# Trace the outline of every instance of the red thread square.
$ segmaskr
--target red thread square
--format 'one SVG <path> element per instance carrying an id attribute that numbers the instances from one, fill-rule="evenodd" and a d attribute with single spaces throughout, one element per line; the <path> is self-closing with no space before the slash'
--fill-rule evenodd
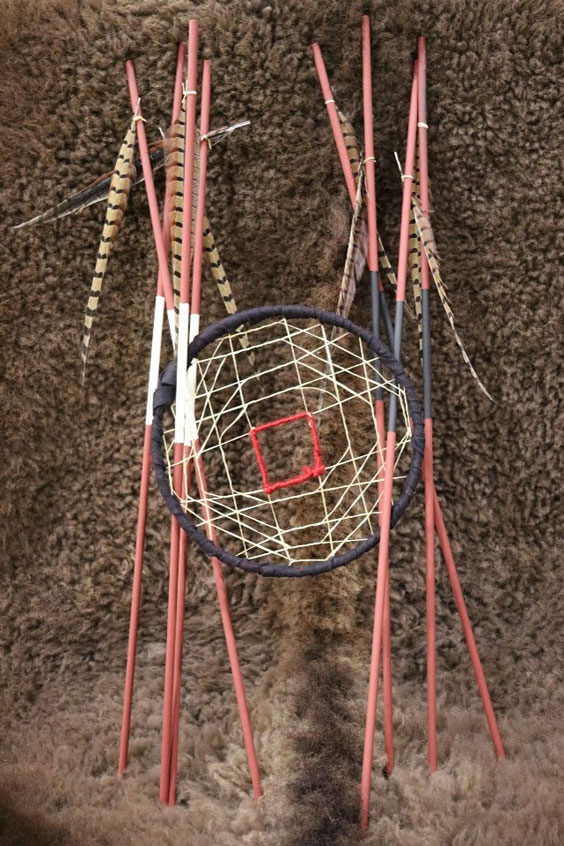
<path id="1" fill-rule="evenodd" d="M 321 455 L 318 435 L 313 417 L 309 412 L 298 412 L 300 413 L 251 428 L 249 434 L 251 438 L 263 480 L 263 488 L 266 494 L 270 494 L 278 489 L 293 486 L 310 479 L 319 477 L 325 470 Z M 313 448 L 313 466 L 304 466 L 300 475 L 274 482 L 270 481 L 258 440 L 257 434 L 262 431 L 296 421 L 302 419 L 306 419 L 309 425 L 312 436 Z"/>

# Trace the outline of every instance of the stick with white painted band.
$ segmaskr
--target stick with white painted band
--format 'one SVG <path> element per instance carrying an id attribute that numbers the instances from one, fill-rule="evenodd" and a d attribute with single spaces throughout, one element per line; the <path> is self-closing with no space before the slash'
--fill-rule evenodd
<path id="1" fill-rule="evenodd" d="M 188 63 L 186 87 L 186 144 L 184 166 L 184 199 L 182 229 L 181 272 L 177 362 L 179 374 L 186 374 L 188 343 L 191 233 L 192 223 L 191 218 L 194 169 L 194 157 L 196 105 L 198 23 L 193 18 L 189 22 L 188 49 Z M 169 803 L 170 768 L 171 756 L 171 729 L 173 713 L 173 685 L 175 660 L 176 620 L 180 531 L 177 521 L 173 517 L 171 524 L 169 583 L 163 714 L 160 786 L 159 794 L 161 803 Z M 182 482 L 183 425 L 186 390 L 186 378 L 178 378 L 176 388 L 176 411 L 173 484 L 176 491 L 180 491 Z"/>
<path id="2" fill-rule="evenodd" d="M 200 144 L 200 174 L 194 243 L 194 261 L 192 279 L 190 331 L 190 342 L 198 335 L 201 294 L 206 182 L 208 145 L 205 137 L 208 133 L 211 92 L 211 63 L 205 60 L 203 69 Z M 249 712 L 235 640 L 221 564 L 217 559 L 212 559 L 213 573 L 224 631 L 253 789 L 256 797 L 262 796 L 260 777 Z M 176 787 L 178 744 L 178 729 L 185 590 L 185 576 L 187 537 L 186 532 L 181 532 L 179 544 L 174 681 L 173 690 L 172 740 L 169 787 L 169 804 L 174 804 Z M 182 484 L 187 488 L 189 484 L 190 460 L 193 454 L 200 497 L 203 509 L 207 509 L 207 486 L 195 423 L 195 413 L 196 367 L 189 368 L 186 379 L 178 377 L 177 382 L 182 381 L 186 386 L 186 399 L 184 445 L 182 465 L 187 469 L 182 475 Z M 211 539 L 215 537 L 212 527 L 208 525 L 208 534 Z"/>
<path id="3" fill-rule="evenodd" d="M 194 171 L 196 167 L 194 139 L 187 135 L 187 143 L 192 160 L 192 176 L 185 170 L 184 188 L 188 179 L 191 183 L 190 203 L 185 192 L 183 207 L 183 218 L 180 311 L 179 316 L 179 354 L 178 358 L 175 431 L 175 441 L 182 443 L 181 456 L 180 493 L 183 497 L 190 485 L 190 451 L 191 441 L 187 424 L 190 409 L 193 405 L 194 385 L 191 376 L 192 367 L 187 373 L 188 349 L 189 343 L 197 333 L 199 324 L 199 307 L 201 284 L 201 265 L 203 238 L 203 225 L 208 148 L 206 140 L 199 142 L 199 157 L 198 202 L 195 222 L 193 218 Z M 171 712 L 169 781 L 168 804 L 175 805 L 177 779 L 180 703 L 185 606 L 186 572 L 188 541 L 186 533 L 179 530 L 178 547 L 177 580 L 172 688 L 172 708 Z M 190 222 L 195 224 L 191 289 L 186 294 L 182 266 L 184 261 L 186 240 L 186 210 L 188 210 Z M 206 135 L 209 129 L 210 97 L 210 66 L 207 60 L 203 66 L 200 125 L 200 138 Z M 192 233 L 190 229 L 188 256 L 192 242 Z M 189 97 L 196 92 L 188 90 L 185 95 Z M 191 301 L 190 305 L 184 302 L 185 295 Z"/>
<path id="4" fill-rule="evenodd" d="M 146 519 L 151 461 L 152 403 L 153 394 L 158 382 L 158 376 L 162 338 L 163 319 L 165 304 L 165 297 L 163 293 L 163 277 L 159 261 L 159 275 L 155 300 L 146 410 L 141 480 L 138 509 L 130 619 L 121 733 L 120 740 L 118 772 L 122 776 L 127 765 L 135 668 L 137 637 L 145 540 Z M 180 109 L 182 76 L 185 58 L 185 46 L 181 43 L 178 48 L 176 78 L 172 115 L 173 123 Z M 165 202 L 162 233 L 163 240 L 166 244 L 168 237 L 168 210 Z M 147 192 L 151 186 L 146 182 Z"/>

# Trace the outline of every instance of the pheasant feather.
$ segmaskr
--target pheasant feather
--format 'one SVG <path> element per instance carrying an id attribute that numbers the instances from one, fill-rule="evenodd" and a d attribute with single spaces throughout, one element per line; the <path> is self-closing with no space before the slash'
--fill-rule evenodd
<path id="1" fill-rule="evenodd" d="M 358 182 L 355 203 L 351 224 L 345 264 L 340 287 L 336 313 L 344 317 L 348 316 L 355 295 L 357 282 L 359 282 L 365 265 L 367 248 L 367 230 L 365 218 L 366 209 L 363 200 L 363 176 L 361 172 Z"/>
<path id="2" fill-rule="evenodd" d="M 170 237 L 172 257 L 172 274 L 171 279 L 173 288 L 176 325 L 176 332 L 178 332 L 178 316 L 180 296 L 181 278 L 182 225 L 184 199 L 184 172 L 186 129 L 186 98 L 184 98 L 179 118 L 166 132 L 164 139 L 166 182 L 166 191 L 170 201 Z M 194 158 L 194 183 L 196 187 L 192 195 L 197 197 L 199 158 L 196 151 Z M 192 218 L 192 234 L 194 231 L 194 212 Z"/>
<path id="3" fill-rule="evenodd" d="M 83 368 L 82 375 L 84 379 L 92 327 L 97 308 L 111 248 L 122 221 L 126 207 L 131 186 L 135 178 L 134 154 L 135 146 L 135 123 L 138 118 L 134 115 L 120 149 L 109 185 L 108 200 L 104 225 L 97 256 L 95 268 L 85 315 L 81 355 Z"/>
<path id="4" fill-rule="evenodd" d="M 107 199 L 112 178 L 114 174 L 113 169 L 99 177 L 87 186 L 48 210 L 32 218 L 12 227 L 15 231 L 31 226 L 55 221 L 70 215 L 79 213 L 86 208 Z M 159 140 L 149 147 L 150 160 L 153 172 L 163 167 L 164 163 L 163 141 Z M 135 177 L 132 184 L 138 184 L 144 181 L 140 158 L 135 163 Z"/>
<path id="5" fill-rule="evenodd" d="M 43 223 L 53 222 L 69 215 L 78 213 L 89 206 L 107 199 L 114 171 L 104 174 L 87 186 L 45 212 L 13 227 L 16 230 Z M 180 116 L 178 124 L 170 128 L 164 138 L 152 144 L 149 148 L 152 171 L 164 168 L 167 157 L 170 170 L 168 178 L 168 190 L 172 190 L 173 175 L 179 195 L 176 199 L 182 202 L 182 166 L 185 140 L 185 116 L 184 111 Z M 209 220 L 206 216 L 204 222 L 204 250 L 213 278 L 216 282 L 223 302 L 228 313 L 234 313 L 237 309 L 233 292 L 219 255 Z M 175 290 L 177 303 L 179 294 L 181 233 L 181 228 L 172 239 L 173 283 Z M 210 131 L 207 135 L 208 144 L 214 146 L 237 129 L 249 125 L 249 121 L 245 120 Z M 140 159 L 135 164 L 135 175 L 132 180 L 132 184 L 138 184 L 144 181 Z M 178 227 L 181 222 L 181 204 L 172 217 L 170 222 Z M 249 346 L 248 338 L 241 329 L 241 344 L 245 349 Z M 254 365 L 254 355 L 249 352 L 249 359 Z M 195 155 L 195 168 L 199 163 L 199 156 Z"/>
<path id="6" fill-rule="evenodd" d="M 413 196 L 412 208 L 409 226 L 408 265 L 412 283 L 415 313 L 417 321 L 418 336 L 420 355 L 422 360 L 423 354 L 423 327 L 421 281 L 421 243 L 415 218 L 414 206 L 414 202 L 419 202 L 419 157 L 417 152 L 417 158 L 415 170 L 415 178 L 413 182 Z"/>
<path id="7" fill-rule="evenodd" d="M 355 183 L 357 186 L 361 170 L 361 155 L 357 137 L 352 125 L 345 115 L 337 107 L 337 111 L 345 144 Z M 397 287 L 397 280 L 379 233 L 378 234 L 378 260 L 380 269 L 394 291 Z M 413 312 L 406 303 L 405 307 L 406 313 L 413 318 Z"/>
<path id="8" fill-rule="evenodd" d="M 412 204 L 415 221 L 421 243 L 426 256 L 430 271 L 436 286 L 438 294 L 462 356 L 472 375 L 486 396 L 493 401 L 493 399 L 481 381 L 471 362 L 455 326 L 454 317 L 448 298 L 445 286 L 442 280 L 439 267 L 439 260 L 432 228 L 429 218 L 425 214 L 416 198 L 413 198 Z"/>
<path id="9" fill-rule="evenodd" d="M 237 308 L 232 288 L 228 279 L 217 248 L 209 219 L 204 215 L 204 225 L 203 242 L 204 250 L 211 274 L 217 285 L 226 310 L 228 314 L 232 314 L 236 312 Z M 239 327 L 239 341 L 243 349 L 247 351 L 249 361 L 254 369 L 255 363 L 255 354 L 249 351 L 249 341 L 248 337 L 244 332 L 243 327 Z"/>
<path id="10" fill-rule="evenodd" d="M 351 166 L 355 184 L 358 184 L 361 170 L 361 156 L 358 141 L 353 126 L 341 110 L 337 108 L 337 112 L 349 161 Z"/>
<path id="11" fill-rule="evenodd" d="M 31 226 L 55 221 L 69 215 L 81 212 L 84 208 L 102 201 L 107 198 L 113 171 L 109 171 L 96 179 L 87 186 L 48 210 L 11 228 L 17 230 Z M 165 163 L 164 139 L 160 139 L 149 146 L 150 161 L 153 172 L 163 168 Z M 210 131 L 207 136 L 210 144 L 213 146 L 235 130 L 248 125 L 250 121 L 240 121 L 234 124 Z M 145 180 L 141 166 L 141 159 L 136 159 L 135 164 L 136 175 L 133 184 L 139 184 Z"/>

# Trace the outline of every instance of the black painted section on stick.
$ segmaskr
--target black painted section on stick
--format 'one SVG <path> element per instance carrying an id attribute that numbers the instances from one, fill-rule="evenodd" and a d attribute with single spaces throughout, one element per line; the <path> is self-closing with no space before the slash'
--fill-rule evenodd
<path id="1" fill-rule="evenodd" d="M 423 401 L 424 419 L 432 419 L 432 375 L 431 352 L 431 336 L 430 313 L 430 289 L 422 289 L 422 323 L 423 345 Z"/>
<path id="2" fill-rule="evenodd" d="M 380 302 L 378 278 L 378 271 L 369 270 L 370 281 L 371 303 L 372 331 L 373 336 L 378 339 L 380 338 Z M 374 363 L 376 374 L 374 397 L 376 401 L 383 399 L 383 391 L 381 385 L 381 380 L 382 370 L 381 363 L 379 358 L 375 358 Z"/>

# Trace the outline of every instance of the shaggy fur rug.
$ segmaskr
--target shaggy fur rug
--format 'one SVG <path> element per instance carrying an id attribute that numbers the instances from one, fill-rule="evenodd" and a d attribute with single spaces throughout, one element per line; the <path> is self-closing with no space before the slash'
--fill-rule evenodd
<path id="1" fill-rule="evenodd" d="M 458 325 L 474 363 L 497 402 L 492 405 L 479 392 L 460 359 L 443 313 L 434 301 L 436 478 L 475 631 L 509 757 L 495 761 L 444 567 L 438 558 L 439 771 L 430 778 L 426 763 L 424 563 L 422 491 L 393 535 L 391 577 L 397 767 L 391 779 L 382 778 L 383 744 L 378 720 L 369 843 L 390 846 L 564 844 L 563 634 L 562 576 L 564 423 L 562 351 L 564 296 L 559 268 L 564 248 L 563 132 L 563 5 L 557 0 L 401 0 L 363 4 L 358 0 L 204 0 L 197 5 L 173 0 L 3 0 L 0 36 L 0 121 L 3 299 L 0 329 L 3 364 L 0 635 L 2 727 L 0 841 L 4 844 L 155 844 L 296 846 L 357 843 L 360 769 L 375 573 L 374 558 L 318 579 L 271 581 L 230 572 L 227 582 L 264 781 L 265 800 L 253 800 L 209 565 L 200 556 L 191 557 L 188 578 L 178 806 L 166 810 L 157 804 L 167 583 L 167 513 L 155 489 L 150 510 L 130 765 L 123 782 L 116 777 L 148 348 L 156 267 L 144 190 L 136 188 L 113 255 L 94 331 L 85 389 L 81 388 L 79 355 L 82 318 L 103 217 L 99 205 L 53 225 L 14 233 L 9 227 L 62 199 L 112 165 L 130 115 L 122 62 L 134 58 L 152 140 L 168 122 L 177 42 L 186 36 L 189 16 L 200 17 L 202 54 L 213 59 L 213 125 L 248 117 L 253 126 L 214 149 L 209 176 L 209 211 L 241 307 L 274 302 L 334 305 L 347 235 L 348 202 L 309 48 L 319 40 L 338 101 L 361 132 L 360 15 L 368 7 L 372 16 L 378 190 L 382 235 L 396 252 L 401 188 L 392 152 L 404 150 L 412 50 L 421 31 L 428 38 L 430 155 L 435 231 Z M 208 278 L 204 293 L 205 322 L 222 315 L 218 293 Z M 409 325 L 404 361 L 418 379 L 416 340 Z M 359 291 L 351 316 L 368 325 L 368 288 Z"/>

